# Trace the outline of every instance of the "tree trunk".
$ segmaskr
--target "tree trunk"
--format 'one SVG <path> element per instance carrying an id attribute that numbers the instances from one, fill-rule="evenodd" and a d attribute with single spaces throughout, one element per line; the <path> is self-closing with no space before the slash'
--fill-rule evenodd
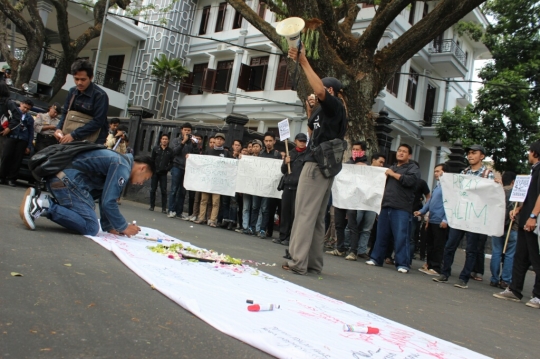
<path id="1" fill-rule="evenodd" d="M 157 119 L 161 119 L 165 103 L 166 97 L 167 92 L 169 83 L 169 78 L 166 78 L 164 82 L 164 87 L 162 95 L 162 100 L 159 111 L 157 115 Z"/>

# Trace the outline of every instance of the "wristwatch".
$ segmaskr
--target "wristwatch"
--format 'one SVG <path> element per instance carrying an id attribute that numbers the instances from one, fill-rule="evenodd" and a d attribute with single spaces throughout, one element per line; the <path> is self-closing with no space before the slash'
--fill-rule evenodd
<path id="1" fill-rule="evenodd" d="M 536 215 L 533 213 L 531 213 L 530 216 L 530 218 L 535 219 L 537 219 L 537 215 Z"/>

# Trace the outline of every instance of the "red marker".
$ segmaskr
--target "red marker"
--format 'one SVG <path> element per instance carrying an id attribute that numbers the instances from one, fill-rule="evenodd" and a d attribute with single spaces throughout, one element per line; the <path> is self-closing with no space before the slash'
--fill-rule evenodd
<path id="1" fill-rule="evenodd" d="M 368 334 L 379 334 L 379 330 L 378 328 L 363 326 L 356 326 L 343 324 L 343 330 L 347 332 L 352 332 Z"/>
<path id="2" fill-rule="evenodd" d="M 272 311 L 275 309 L 279 309 L 280 307 L 279 305 L 269 304 L 252 304 L 254 305 L 250 305 L 247 307 L 248 311 L 252 312 L 267 311 Z"/>

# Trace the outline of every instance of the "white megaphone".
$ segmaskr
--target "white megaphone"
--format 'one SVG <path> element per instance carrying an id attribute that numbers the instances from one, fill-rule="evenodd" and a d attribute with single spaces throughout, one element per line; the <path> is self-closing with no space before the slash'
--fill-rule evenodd
<path id="1" fill-rule="evenodd" d="M 289 48 L 297 48 L 300 38 L 300 32 L 304 29 L 305 25 L 304 20 L 298 17 L 291 17 L 286 19 L 285 19 L 278 23 L 276 30 L 277 34 L 286 38 L 288 42 Z"/>

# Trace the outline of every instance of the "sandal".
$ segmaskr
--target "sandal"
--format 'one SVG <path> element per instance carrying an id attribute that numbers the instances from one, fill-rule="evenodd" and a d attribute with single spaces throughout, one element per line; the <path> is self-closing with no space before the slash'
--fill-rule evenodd
<path id="1" fill-rule="evenodd" d="M 305 275 L 307 274 L 303 274 L 295 270 L 290 267 L 289 268 L 288 262 L 284 262 L 283 266 L 282 264 L 282 269 L 283 269 L 294 274 L 301 275 Z"/>
<path id="2" fill-rule="evenodd" d="M 208 222 L 208 226 L 213 227 L 211 228 L 215 228 L 217 227 L 215 222 L 209 221 Z"/>

